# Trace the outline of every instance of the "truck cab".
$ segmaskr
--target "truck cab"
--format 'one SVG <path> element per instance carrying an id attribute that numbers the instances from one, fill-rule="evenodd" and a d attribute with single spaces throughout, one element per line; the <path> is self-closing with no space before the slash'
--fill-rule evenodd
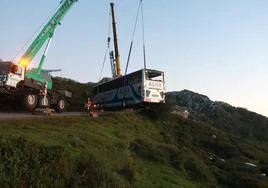
<path id="1" fill-rule="evenodd" d="M 17 89 L 18 84 L 22 81 L 24 80 L 25 75 L 25 71 L 23 67 L 19 65 L 13 63 L 9 61 L 4 61 L 0 60 L 0 93 L 4 92 L 4 91 L 8 92 Z"/>

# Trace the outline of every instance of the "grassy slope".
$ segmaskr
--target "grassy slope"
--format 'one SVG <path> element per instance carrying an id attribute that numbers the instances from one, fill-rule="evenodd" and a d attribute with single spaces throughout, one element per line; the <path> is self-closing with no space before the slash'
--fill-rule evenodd
<path id="1" fill-rule="evenodd" d="M 171 116 L 167 119 L 152 120 L 142 115 L 131 112 L 117 112 L 94 119 L 86 117 L 66 117 L 16 121 L 9 121 L 1 122 L 0 137 L 0 187 L 7 187 L 37 185 L 53 185 L 57 187 L 81 187 L 90 185 L 94 187 L 206 187 L 221 184 L 228 186 L 245 187 L 268 187 L 268 180 L 259 176 L 260 172 L 267 170 L 268 148 L 264 143 L 257 143 L 245 140 L 214 128 Z M 257 169 L 244 166 L 245 161 L 256 163 L 263 161 Z M 219 158 L 223 158 L 227 161 L 223 162 Z M 215 134 L 218 138 L 211 138 Z"/>

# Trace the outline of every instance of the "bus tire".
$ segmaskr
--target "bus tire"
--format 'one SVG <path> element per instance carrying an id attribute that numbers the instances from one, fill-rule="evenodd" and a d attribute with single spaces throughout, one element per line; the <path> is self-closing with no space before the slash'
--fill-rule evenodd
<path id="1" fill-rule="evenodd" d="M 37 106 L 38 102 L 38 95 L 36 94 L 28 93 L 24 95 L 23 98 L 23 104 L 26 109 L 27 110 L 31 112 L 35 110 Z"/>

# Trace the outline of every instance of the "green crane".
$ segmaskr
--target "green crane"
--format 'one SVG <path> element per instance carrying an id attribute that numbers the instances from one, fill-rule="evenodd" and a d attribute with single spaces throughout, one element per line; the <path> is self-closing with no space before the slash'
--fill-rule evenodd
<path id="1" fill-rule="evenodd" d="M 31 44 L 19 61 L 19 65 L 24 66 L 26 71 L 28 66 L 36 55 L 47 41 L 46 47 L 39 64 L 38 68 L 36 69 L 27 70 L 26 74 L 26 78 L 30 78 L 38 81 L 44 84 L 44 83 L 48 82 L 48 89 L 52 89 L 52 81 L 48 80 L 46 80 L 46 78 L 42 76 L 42 72 L 47 72 L 43 70 L 42 69 L 43 65 L 46 59 L 47 52 L 54 34 L 56 27 L 61 24 L 61 20 L 62 21 L 64 17 L 71 8 L 78 0 L 63 0 L 60 2 L 61 6 L 51 18 Z"/>

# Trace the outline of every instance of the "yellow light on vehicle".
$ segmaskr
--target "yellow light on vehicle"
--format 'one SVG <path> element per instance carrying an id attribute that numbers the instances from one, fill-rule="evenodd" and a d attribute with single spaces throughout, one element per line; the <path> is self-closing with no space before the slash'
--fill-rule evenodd
<path id="1" fill-rule="evenodd" d="M 30 63 L 26 58 L 22 58 L 19 62 L 19 66 L 20 65 L 23 67 L 27 67 Z"/>

